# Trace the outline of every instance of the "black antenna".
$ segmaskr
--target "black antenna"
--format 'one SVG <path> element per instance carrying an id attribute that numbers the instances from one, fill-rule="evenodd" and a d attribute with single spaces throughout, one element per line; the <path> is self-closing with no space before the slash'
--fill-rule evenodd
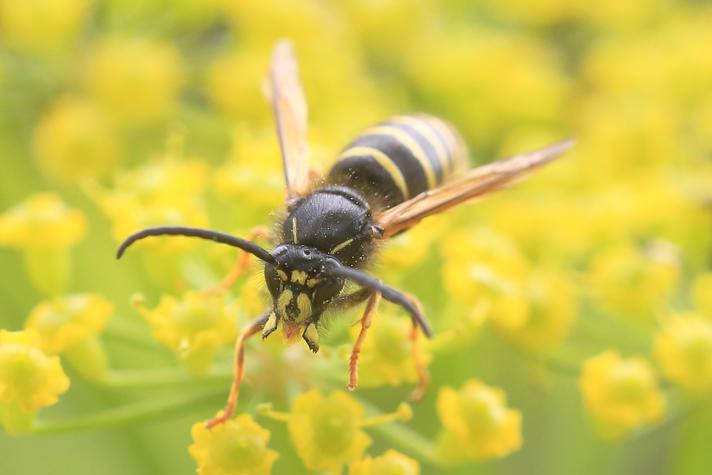
<path id="1" fill-rule="evenodd" d="M 132 234 L 122 242 L 117 251 L 116 258 L 120 259 L 128 247 L 137 241 L 148 237 L 169 235 L 176 236 L 194 237 L 209 240 L 239 248 L 252 254 L 263 261 L 270 263 L 274 263 L 275 259 L 268 251 L 251 241 L 213 230 L 181 226 L 159 226 L 155 227 L 149 227 Z"/>
<path id="2" fill-rule="evenodd" d="M 431 328 L 425 317 L 417 306 L 401 292 L 385 284 L 376 278 L 364 272 L 344 266 L 332 259 L 325 268 L 325 274 L 350 280 L 360 285 L 380 292 L 383 298 L 399 305 L 406 310 L 428 338 L 432 337 L 433 333 Z"/>

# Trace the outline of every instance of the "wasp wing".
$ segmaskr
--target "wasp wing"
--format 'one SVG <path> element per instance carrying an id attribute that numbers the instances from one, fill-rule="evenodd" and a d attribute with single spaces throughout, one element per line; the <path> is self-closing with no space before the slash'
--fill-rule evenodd
<path id="1" fill-rule="evenodd" d="M 282 39 L 275 47 L 272 58 L 267 87 L 267 92 L 273 108 L 282 157 L 286 186 L 287 200 L 306 193 L 309 175 L 307 136 L 307 106 L 299 79 L 297 62 L 295 58 L 291 42 Z"/>
<path id="2" fill-rule="evenodd" d="M 545 164 L 554 160 L 573 145 L 573 140 L 566 140 L 542 149 L 512 157 L 508 159 L 493 162 L 470 170 L 463 175 L 435 189 L 426 191 L 408 200 L 382 212 L 376 218 L 376 222 L 383 228 L 383 238 L 387 238 L 400 231 L 410 228 L 427 216 L 444 211 L 452 207 L 498 190 L 524 177 L 528 173 Z"/>

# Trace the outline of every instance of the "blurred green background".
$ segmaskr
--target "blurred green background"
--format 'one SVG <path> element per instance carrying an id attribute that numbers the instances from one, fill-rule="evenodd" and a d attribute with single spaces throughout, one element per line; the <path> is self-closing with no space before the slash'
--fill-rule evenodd
<path id="1" fill-rule="evenodd" d="M 181 241 L 147 245 L 118 264 L 114 259 L 116 243 L 134 229 L 164 222 L 206 226 L 245 235 L 252 226 L 271 223 L 283 197 L 277 142 L 262 84 L 276 39 L 293 39 L 309 107 L 312 159 L 322 170 L 361 129 L 390 115 L 423 110 L 451 121 L 465 136 L 475 165 L 574 136 L 578 143 L 565 159 L 515 190 L 428 222 L 385 249 L 373 272 L 421 298 L 440 338 L 429 348 L 432 385 L 407 428 L 433 446 L 443 425 L 435 408 L 440 387 L 459 387 L 474 378 L 505 391 L 508 405 L 522 413 L 522 447 L 505 457 L 439 466 L 393 431 L 374 429 L 371 456 L 393 447 L 420 462 L 421 474 L 525 473 L 708 473 L 710 465 L 712 362 L 712 75 L 712 9 L 706 2 L 662 0 L 533 0 L 234 1 L 228 0 L 0 0 L 0 213 L 0 328 L 22 330 L 35 305 L 52 297 L 89 292 L 102 295 L 116 307 L 99 341 L 112 369 L 108 381 L 90 382 L 81 363 L 62 361 L 72 386 L 57 404 L 41 411 L 36 434 L 0 435 L 0 474 L 193 473 L 190 427 L 222 407 L 229 386 L 230 342 L 213 340 L 202 353 L 180 360 L 180 342 L 153 327 L 130 300 L 141 291 L 147 308 L 156 308 L 161 297 L 210 286 L 229 270 L 236 256 L 233 251 Z M 341 353 L 357 313 L 330 322 L 322 354 L 314 359 L 301 344 L 285 350 L 279 341 L 255 342 L 248 347 L 248 382 L 239 411 L 255 414 L 255 405 L 267 401 L 284 410 L 307 387 L 343 388 L 347 374 Z M 660 416 L 632 423 L 615 441 L 597 434 L 597 412 L 584 404 L 579 382 L 581 363 L 609 348 L 626 357 L 641 355 L 655 374 L 653 384 L 667 402 Z M 56 216 L 25 209 L 31 240 L 11 226 L 11 210 L 39 192 L 52 192 L 83 217 L 74 239 L 60 234 L 69 224 L 52 227 Z M 663 333 L 676 314 L 700 322 L 699 340 L 673 370 L 672 356 L 660 349 Z M 229 294 L 231 317 L 240 325 L 262 308 L 258 265 Z M 283 423 L 256 418 L 273 435 L 268 445 L 280 453 L 272 473 L 311 473 L 295 453 Z M 374 382 L 352 394 L 373 409 L 389 412 L 408 396 L 410 375 L 394 387 Z M 202 357 L 214 362 L 211 369 L 185 370 Z M 362 374 L 382 364 L 377 358 L 362 365 Z"/>

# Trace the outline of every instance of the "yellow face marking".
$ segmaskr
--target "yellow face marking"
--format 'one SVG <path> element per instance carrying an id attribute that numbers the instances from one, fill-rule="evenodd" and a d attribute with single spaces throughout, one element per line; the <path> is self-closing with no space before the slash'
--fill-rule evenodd
<path id="1" fill-rule="evenodd" d="M 262 330 L 263 335 L 268 334 L 274 331 L 277 327 L 277 320 L 276 315 L 273 311 L 269 317 Z"/>
<path id="2" fill-rule="evenodd" d="M 313 351 L 317 351 L 319 347 L 319 336 L 317 328 L 315 324 L 311 322 L 307 327 L 304 333 L 304 337 L 307 341 L 310 347 Z"/>
<path id="3" fill-rule="evenodd" d="M 292 229 L 293 239 L 293 243 L 296 244 L 298 243 L 297 236 L 297 222 L 296 217 L 293 217 L 292 220 Z"/>
<path id="4" fill-rule="evenodd" d="M 318 283 L 320 283 L 322 279 L 316 278 L 311 278 L 313 279 L 309 279 L 306 281 L 306 285 L 311 288 L 315 287 Z"/>
<path id="5" fill-rule="evenodd" d="M 378 126 L 367 129 L 364 133 L 370 135 L 374 134 L 391 136 L 407 148 L 420 164 L 423 171 L 426 177 L 427 184 L 429 189 L 433 189 L 436 184 L 435 174 L 432 165 L 425 152 L 417 141 L 406 132 L 396 127 L 384 125 L 385 126 Z"/>
<path id="6" fill-rule="evenodd" d="M 435 150 L 437 159 L 440 163 L 444 171 L 449 169 L 451 165 L 451 158 L 449 152 L 444 143 L 445 138 L 440 138 L 433 128 L 424 120 L 411 116 L 399 116 L 394 119 L 395 123 L 406 125 L 410 127 L 416 131 L 427 140 L 427 141 Z"/>
<path id="7" fill-rule="evenodd" d="M 334 254 L 338 252 L 353 242 L 354 241 L 353 237 L 342 242 L 331 249 L 330 254 Z"/>
<path id="8" fill-rule="evenodd" d="M 297 307 L 299 311 L 299 314 L 296 320 L 298 322 L 304 322 L 310 317 L 312 312 L 311 301 L 308 295 L 304 293 L 300 293 L 297 297 Z"/>
<path id="9" fill-rule="evenodd" d="M 303 285 L 304 285 L 307 279 L 307 273 L 303 271 L 293 270 L 291 274 L 291 281 L 295 283 L 299 283 Z"/>
<path id="10" fill-rule="evenodd" d="M 282 316 L 286 316 L 286 308 L 292 300 L 293 295 L 291 290 L 287 289 L 282 292 L 279 296 L 277 302 L 277 306 L 279 311 Z"/>
<path id="11" fill-rule="evenodd" d="M 288 281 L 288 277 L 286 273 L 282 270 L 281 269 L 277 269 L 276 272 L 278 276 L 280 279 L 281 280 L 285 282 Z"/>
<path id="12" fill-rule="evenodd" d="M 405 200 L 409 199 L 410 195 L 409 195 L 405 180 L 398 166 L 386 154 L 375 148 L 362 146 L 356 146 L 347 149 L 340 157 L 340 159 L 365 156 L 372 158 L 390 175 L 398 189 L 400 190 Z"/>

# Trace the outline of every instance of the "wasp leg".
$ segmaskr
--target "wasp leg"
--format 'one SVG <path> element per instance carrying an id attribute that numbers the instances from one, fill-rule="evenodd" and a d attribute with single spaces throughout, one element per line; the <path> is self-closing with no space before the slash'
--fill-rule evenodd
<path id="1" fill-rule="evenodd" d="M 364 286 L 363 288 L 346 295 L 335 298 L 330 306 L 336 310 L 347 310 L 361 303 L 369 298 L 374 293 L 373 289 Z"/>
<path id="2" fill-rule="evenodd" d="M 203 291 L 203 294 L 207 296 L 218 294 L 227 290 L 234 284 L 237 279 L 247 271 L 249 263 L 249 258 L 251 254 L 245 251 L 241 251 L 231 271 L 224 277 L 222 281 L 214 286 Z M 250 232 L 246 237 L 246 240 L 253 241 L 259 238 L 268 238 L 270 231 L 266 226 L 258 226 L 253 229 Z"/>
<path id="3" fill-rule="evenodd" d="M 236 406 L 238 398 L 240 384 L 244 376 L 244 345 L 246 340 L 260 331 L 267 321 L 272 311 L 272 309 L 253 321 L 242 330 L 235 343 L 233 374 L 233 378 L 227 402 L 223 410 L 214 417 L 205 422 L 205 427 L 210 429 L 227 421 L 232 415 Z"/>
<path id="4" fill-rule="evenodd" d="M 347 387 L 350 390 L 354 390 L 358 385 L 359 376 L 358 375 L 358 361 L 361 349 L 368 330 L 370 328 L 373 316 L 381 299 L 381 293 L 376 291 L 371 294 L 366 305 L 363 315 L 360 321 L 361 325 L 361 329 L 351 352 L 349 363 L 349 379 Z"/>
<path id="5" fill-rule="evenodd" d="M 430 378 L 422 353 L 420 352 L 419 341 L 420 343 L 419 335 L 422 330 L 418 322 L 412 318 L 412 328 L 409 337 L 411 344 L 412 356 L 418 380 L 418 384 L 415 389 L 411 392 L 409 398 L 414 401 L 421 400 L 428 388 Z M 420 303 L 418 299 L 411 295 L 406 295 L 418 308 L 422 312 Z"/>

